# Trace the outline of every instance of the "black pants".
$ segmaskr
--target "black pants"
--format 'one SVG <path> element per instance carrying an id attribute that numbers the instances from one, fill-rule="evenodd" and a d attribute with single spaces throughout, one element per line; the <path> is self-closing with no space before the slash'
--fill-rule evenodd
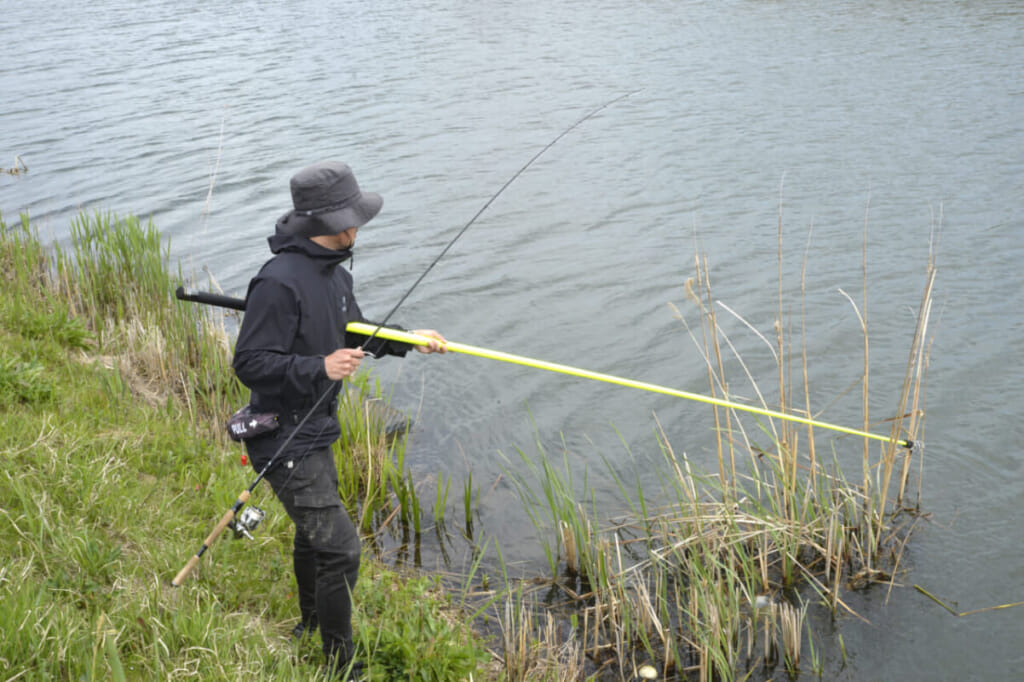
<path id="1" fill-rule="evenodd" d="M 360 541 L 356 530 L 340 501 L 336 468 L 331 449 L 325 448 L 297 458 L 285 457 L 283 462 L 265 476 L 295 525 L 293 559 L 302 621 L 307 624 L 318 623 L 322 637 L 323 649 L 328 661 L 347 662 L 353 655 L 351 618 L 352 610 L 351 596 L 356 584 L 360 560 Z"/>

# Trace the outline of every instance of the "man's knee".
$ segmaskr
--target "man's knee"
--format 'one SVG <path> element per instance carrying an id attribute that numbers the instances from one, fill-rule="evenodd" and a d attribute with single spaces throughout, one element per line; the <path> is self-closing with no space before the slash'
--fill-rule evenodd
<path id="1" fill-rule="evenodd" d="M 306 542 L 317 550 L 330 549 L 339 550 L 350 549 L 353 544 L 359 545 L 358 533 L 339 502 L 337 504 L 305 509 L 303 515 L 302 530 L 305 535 Z"/>

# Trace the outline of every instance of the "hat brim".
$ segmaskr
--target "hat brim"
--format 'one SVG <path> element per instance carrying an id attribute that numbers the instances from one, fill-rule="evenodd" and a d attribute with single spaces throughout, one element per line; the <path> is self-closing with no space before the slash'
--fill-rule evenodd
<path id="1" fill-rule="evenodd" d="M 379 194 L 371 192 L 362 192 L 358 200 L 352 204 L 339 209 L 310 216 L 291 210 L 278 221 L 278 232 L 282 234 L 306 237 L 337 234 L 351 228 L 361 227 L 374 218 L 381 211 L 383 200 Z"/>

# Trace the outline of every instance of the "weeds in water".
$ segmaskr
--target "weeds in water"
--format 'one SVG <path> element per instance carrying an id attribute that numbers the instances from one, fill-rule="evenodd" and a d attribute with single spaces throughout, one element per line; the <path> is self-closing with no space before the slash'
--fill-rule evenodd
<path id="1" fill-rule="evenodd" d="M 535 611 L 519 589 L 506 592 L 503 606 L 498 615 L 501 638 L 502 665 L 499 679 L 505 682 L 516 682 L 524 680 L 543 682 L 574 682 L 584 678 L 584 658 L 574 629 L 557 619 L 552 613 Z"/>
<path id="2" fill-rule="evenodd" d="M 405 466 L 404 455 L 409 420 L 391 409 L 382 395 L 380 385 L 367 374 L 358 374 L 350 383 L 339 412 L 342 434 L 334 447 L 339 469 L 340 492 L 342 500 L 357 519 L 360 530 L 367 534 L 385 532 L 396 515 L 403 535 L 420 536 L 423 531 L 424 510 L 417 483 Z M 439 475 L 434 497 L 433 516 L 435 527 L 444 527 L 451 479 Z"/>
<path id="3" fill-rule="evenodd" d="M 930 263 L 903 387 L 891 423 L 891 441 L 875 452 L 864 440 L 859 481 L 849 481 L 841 468 L 834 440 L 831 454 L 825 457 L 812 426 L 797 427 L 786 421 L 750 421 L 737 411 L 714 407 L 718 471 L 712 474 L 697 471 L 684 453 L 677 453 L 662 433 L 661 444 L 668 475 L 662 479 L 667 502 L 656 508 L 642 490 L 633 491 L 608 467 L 633 518 L 611 524 L 594 511 L 592 490 L 575 482 L 565 451 L 559 468 L 541 447 L 535 460 L 520 452 L 527 476 L 508 469 L 539 533 L 551 573 L 550 580 L 583 614 L 577 634 L 592 671 L 614 668 L 622 679 L 629 678 L 644 660 L 659 659 L 662 675 L 691 676 L 701 680 L 748 678 L 759 665 L 771 670 L 780 665 L 794 677 L 806 666 L 820 671 L 823 664 L 806 619 L 808 603 L 799 601 L 799 590 L 810 590 L 833 612 L 854 612 L 843 602 L 842 592 L 892 580 L 891 556 L 899 556 L 912 524 L 901 523 L 914 451 L 906 452 L 895 443 L 902 439 L 916 440 L 923 423 L 923 379 L 927 362 L 927 327 L 935 269 Z M 688 296 L 700 315 L 700 330 L 688 329 L 706 359 L 711 395 L 732 402 L 739 401 L 725 372 L 727 354 L 742 368 L 743 380 L 763 408 L 813 418 L 804 343 L 794 368 L 780 288 L 774 343 L 757 333 L 777 363 L 776 389 L 782 406 L 772 406 L 717 321 L 718 306 L 757 332 L 734 311 L 713 301 L 706 258 L 696 258 L 696 277 L 687 284 Z M 867 350 L 861 380 L 865 431 L 869 429 Z M 522 633 L 506 633 L 506 644 L 523 651 Z M 854 305 L 868 347 L 865 308 Z"/>
<path id="4" fill-rule="evenodd" d="M 479 491 L 474 491 L 472 473 L 470 470 L 463 484 L 463 499 L 464 528 L 465 536 L 472 541 L 473 535 L 473 513 L 479 502 Z"/>
<path id="5" fill-rule="evenodd" d="M 360 520 L 358 525 L 364 532 L 372 528 L 375 518 L 388 503 L 388 486 L 403 476 L 404 430 L 396 432 L 388 430 L 388 415 L 377 407 L 383 402 L 380 384 L 362 372 L 349 382 L 347 391 L 343 396 L 338 414 L 341 427 L 341 437 L 334 447 L 339 469 L 340 495 L 350 512 L 355 510 L 359 499 L 363 501 L 362 513 L 352 515 Z"/>

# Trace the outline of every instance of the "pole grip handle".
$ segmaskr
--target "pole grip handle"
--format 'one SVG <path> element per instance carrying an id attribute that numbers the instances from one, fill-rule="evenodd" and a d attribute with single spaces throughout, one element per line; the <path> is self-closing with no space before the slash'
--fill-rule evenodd
<path id="1" fill-rule="evenodd" d="M 245 490 L 240 494 L 232 507 L 224 514 L 205 540 L 199 551 L 192 556 L 171 582 L 174 587 L 180 586 L 184 580 L 198 564 L 202 555 L 228 526 L 234 519 L 237 513 L 250 497 L 250 490 Z"/>
<path id="2" fill-rule="evenodd" d="M 200 560 L 200 556 L 197 554 L 192 556 L 183 568 L 182 568 L 171 582 L 172 586 L 177 587 L 181 585 L 184 580 L 198 564 Z"/>

